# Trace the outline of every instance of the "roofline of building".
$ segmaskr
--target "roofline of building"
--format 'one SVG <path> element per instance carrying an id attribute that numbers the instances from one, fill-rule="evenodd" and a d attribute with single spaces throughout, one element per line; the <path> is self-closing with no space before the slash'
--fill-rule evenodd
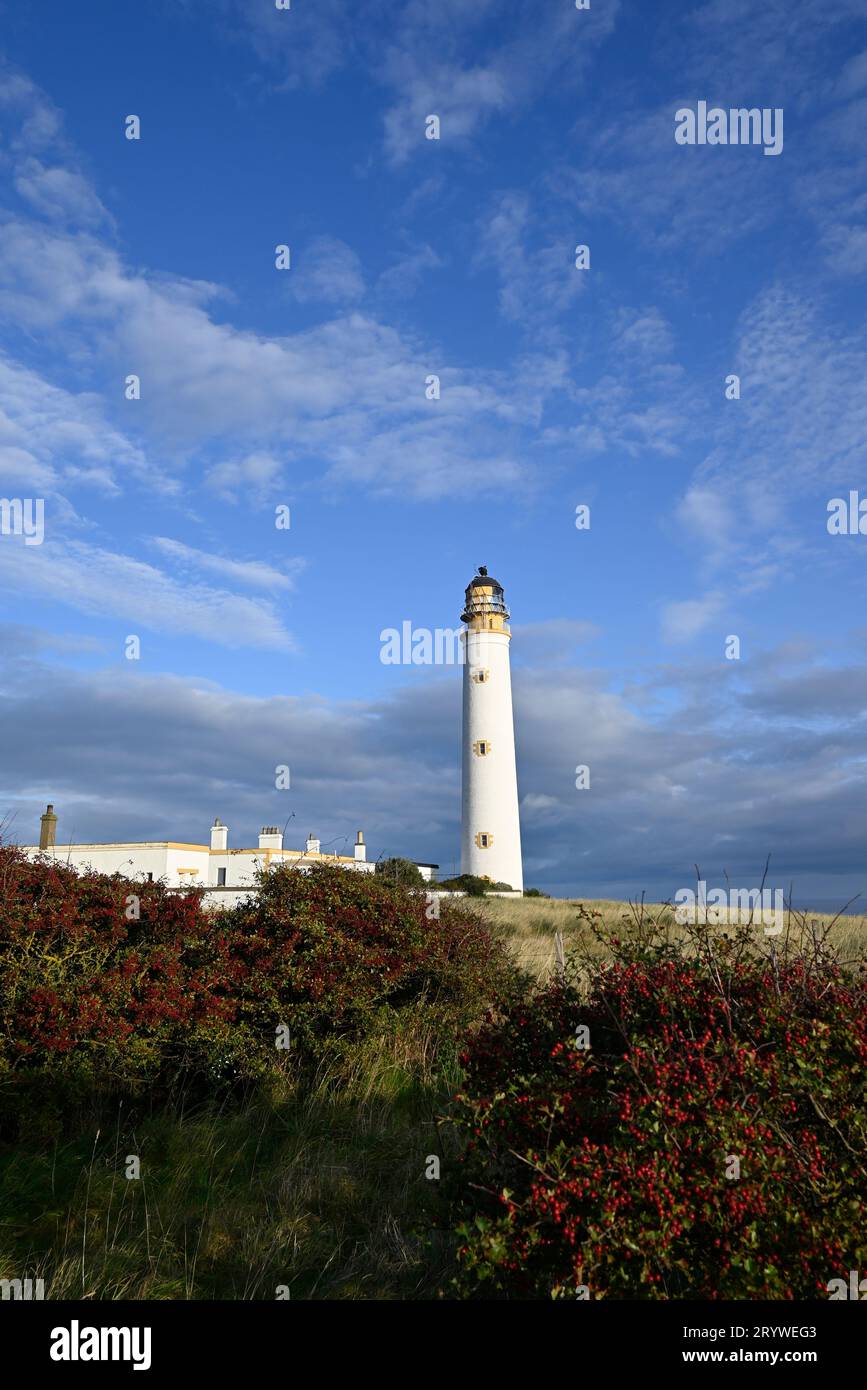
<path id="1" fill-rule="evenodd" d="M 181 842 L 65 842 L 49 846 L 40 852 L 46 853 L 52 851 L 56 853 L 60 851 L 94 849 L 92 850 L 156 849 L 173 848 L 209 852 L 209 845 Z M 40 845 L 21 845 L 21 849 L 41 849 Z"/>
<path id="2" fill-rule="evenodd" d="M 211 855 L 236 855 L 245 854 L 254 855 L 287 856 L 291 858 L 333 860 L 350 863 L 365 862 L 356 860 L 354 856 L 331 855 L 319 852 L 271 847 L 212 849 L 207 845 L 178 842 L 120 842 L 116 843 L 81 843 L 57 844 L 42 850 L 39 845 L 20 845 L 21 850 L 32 850 L 47 854 L 53 851 L 56 858 L 61 852 L 94 850 L 163 849 L 194 850 Z"/>

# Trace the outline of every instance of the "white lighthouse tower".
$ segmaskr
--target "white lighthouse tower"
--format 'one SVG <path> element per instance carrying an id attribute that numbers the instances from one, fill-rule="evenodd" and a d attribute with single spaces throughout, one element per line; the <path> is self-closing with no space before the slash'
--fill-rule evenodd
<path id="1" fill-rule="evenodd" d="M 511 636 L 502 586 L 481 567 L 466 589 L 465 607 L 460 619 L 467 625 L 462 637 L 464 643 L 461 871 L 507 884 L 514 890 L 523 891 L 523 878 L 513 721 L 509 651 Z"/>

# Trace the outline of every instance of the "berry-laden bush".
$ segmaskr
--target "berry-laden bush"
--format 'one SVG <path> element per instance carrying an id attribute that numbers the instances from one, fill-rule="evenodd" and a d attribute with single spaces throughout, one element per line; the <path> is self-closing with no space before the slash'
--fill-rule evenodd
<path id="1" fill-rule="evenodd" d="M 481 922 L 460 905 L 446 905 L 437 920 L 424 894 L 343 869 L 323 867 L 306 874 L 279 869 L 263 875 L 258 897 L 227 912 L 206 913 L 199 892 L 172 893 L 162 883 L 135 883 L 119 876 L 82 873 L 48 859 L 30 860 L 15 847 L 0 847 L 0 1137 L 14 1136 L 21 1126 L 55 1129 L 71 1110 L 102 1097 L 161 1097 L 180 1084 L 205 1089 L 316 1062 L 335 1040 L 357 1039 L 403 1009 L 422 1008 L 442 1041 L 455 1040 L 511 975 L 505 954 Z"/>
<path id="2" fill-rule="evenodd" d="M 261 876 L 259 894 L 220 918 L 220 929 L 230 936 L 232 959 L 244 963 L 238 989 L 239 1019 L 259 1036 L 273 1036 L 275 1022 L 287 1024 L 300 1053 L 316 1057 L 328 1039 L 339 1035 L 360 1036 L 369 1031 L 383 1010 L 423 1009 L 444 1039 L 459 1040 L 464 1029 L 479 1019 L 497 991 L 514 989 L 516 973 L 504 950 L 481 919 L 461 902 L 438 901 L 427 894 L 377 876 L 322 866 L 305 875 L 284 867 Z"/>
<path id="3" fill-rule="evenodd" d="M 460 1179 L 452 1194 L 459 1239 L 457 1289 L 470 1296 L 520 1298 L 827 1298 L 827 1281 L 867 1267 L 867 995 L 863 972 L 839 965 L 818 936 L 790 928 L 778 944 L 747 924 L 730 935 L 704 925 L 680 943 L 644 923 L 622 940 L 596 929 L 608 958 L 590 957 L 528 1000 L 491 1014 L 463 1057 L 465 1081 L 456 1105 L 456 1121 L 465 1133 Z"/>
<path id="4" fill-rule="evenodd" d="M 170 894 L 161 883 L 134 883 L 117 875 L 77 874 L 71 867 L 48 859 L 30 860 L 16 847 L 0 846 L 0 1137 L 14 1136 L 18 1128 L 57 1128 L 58 1118 L 102 1090 L 125 1092 L 156 1081 L 186 1037 L 221 1025 L 228 1016 L 224 1001 L 214 995 L 190 961 L 197 942 L 206 943 L 206 923 L 198 894 Z"/>

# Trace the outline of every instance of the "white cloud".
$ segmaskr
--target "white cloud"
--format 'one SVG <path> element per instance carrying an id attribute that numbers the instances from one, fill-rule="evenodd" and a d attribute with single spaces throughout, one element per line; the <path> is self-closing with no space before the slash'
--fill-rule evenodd
<path id="1" fill-rule="evenodd" d="M 360 260 L 354 251 L 345 243 L 334 237 L 321 235 L 293 259 L 293 267 L 286 277 L 290 294 L 301 303 L 314 302 L 342 305 L 353 304 L 365 295 L 365 283 Z"/>
<path id="2" fill-rule="evenodd" d="M 364 477 L 374 487 L 390 488 L 398 478 L 404 494 L 425 497 L 464 487 L 460 472 L 448 459 L 471 460 L 476 471 L 492 478 L 505 459 L 497 425 L 531 425 L 538 414 L 541 377 L 530 383 L 506 372 L 469 372 L 442 362 L 440 354 L 362 313 L 350 313 L 293 335 L 270 337 L 214 321 L 203 306 L 217 293 L 213 285 L 144 277 L 127 271 L 116 254 L 93 238 L 42 231 L 43 256 L 32 257 L 33 232 L 21 223 L 9 221 L 0 242 L 0 309 L 35 335 L 64 335 L 141 377 L 142 395 L 135 408 L 140 427 L 179 458 L 207 445 L 232 448 L 245 462 L 241 473 L 291 447 L 296 455 L 319 457 L 334 477 Z M 498 488 L 522 481 L 528 471 L 517 450 L 496 479 Z M 226 494 L 235 491 L 234 463 L 217 464 L 210 475 L 210 484 Z M 442 377 L 442 399 L 433 403 L 425 398 L 425 380 L 432 371 Z M 278 475 L 268 462 L 263 486 Z M 442 458 L 430 458 L 433 440 Z M 245 443 L 258 444 L 244 456 Z"/>
<path id="3" fill-rule="evenodd" d="M 585 153 L 578 168 L 564 165 L 552 177 L 552 183 L 582 218 L 598 220 L 602 215 L 640 235 L 643 254 L 669 258 L 685 246 L 705 258 L 717 255 L 738 241 L 757 236 L 784 211 L 789 188 L 768 176 L 769 159 L 751 158 L 752 151 L 726 149 L 724 161 L 704 159 L 705 148 L 676 145 L 674 138 L 674 114 L 678 107 L 690 104 L 691 96 L 674 93 L 664 106 L 649 110 L 617 112 L 601 130 L 597 119 L 583 116 L 575 132 Z"/>
<path id="4" fill-rule="evenodd" d="M 23 74 L 7 68 L 0 68 L 0 112 L 6 113 L 9 123 L 0 133 L 0 161 L 9 165 L 13 184 L 19 196 L 39 214 L 51 220 L 72 223 L 82 227 L 94 227 L 111 219 L 85 174 L 78 169 L 75 151 L 64 134 L 61 114 L 41 89 Z M 33 254 L 39 255 L 38 248 L 34 247 Z"/>
<path id="5" fill-rule="evenodd" d="M 39 213 L 51 219 L 67 220 L 85 227 L 94 226 L 107 219 L 106 211 L 87 180 L 75 171 L 61 166 L 47 167 L 31 156 L 19 164 L 14 181 L 18 194 Z"/>
<path id="6" fill-rule="evenodd" d="M 225 460 L 211 469 L 207 474 L 206 481 L 209 488 L 226 500 L 236 501 L 243 496 L 258 504 L 264 504 L 265 500 L 276 495 L 276 490 L 282 485 L 284 478 L 284 465 L 292 457 L 288 450 L 283 461 L 269 453 L 260 451 L 251 453 L 238 459 Z"/>
<path id="7" fill-rule="evenodd" d="M 11 114 L 10 127 L 4 131 L 4 140 L 15 154 L 28 154 L 51 147 L 66 146 L 62 133 L 62 122 L 60 114 L 41 89 L 23 74 L 5 67 L 0 73 L 0 109 Z"/>
<path id="8" fill-rule="evenodd" d="M 294 644 L 273 606 L 266 600 L 246 598 L 202 583 L 183 583 L 156 567 L 126 555 L 116 553 L 82 542 L 57 537 L 50 508 L 45 509 L 45 541 L 39 546 L 26 546 L 17 537 L 0 537 L 0 580 L 18 593 L 54 601 L 86 614 L 122 619 L 128 630 L 142 629 L 196 637 L 230 647 L 252 647 L 289 651 Z"/>
<path id="9" fill-rule="evenodd" d="M 637 372 L 628 379 L 605 372 L 592 386 L 574 388 L 570 394 L 576 408 L 584 417 L 576 424 L 565 428 L 558 426 L 545 429 L 544 438 L 552 443 L 571 446 L 576 455 L 586 452 L 615 451 L 633 459 L 650 450 L 666 457 L 677 457 L 685 441 L 695 429 L 695 419 L 690 415 L 689 406 L 695 386 L 684 387 L 681 369 L 672 367 L 667 374 L 639 377 Z M 642 404 L 649 396 L 652 404 Z"/>
<path id="10" fill-rule="evenodd" d="M 314 9 L 298 6 L 287 25 L 284 15 L 253 0 L 234 0 L 244 22 L 244 36 L 288 86 L 318 85 L 346 65 L 360 66 L 386 90 L 389 105 L 383 120 L 385 150 L 392 163 L 401 164 L 414 155 L 420 159 L 467 142 L 491 117 L 511 118 L 553 81 L 565 90 L 576 86 L 597 48 L 612 31 L 620 5 L 614 0 L 580 15 L 570 4 L 536 11 L 514 0 L 442 0 L 433 8 L 423 0 L 370 0 L 362 24 L 348 25 L 342 0 L 321 0 Z M 425 117 L 439 114 L 443 133 L 439 145 L 425 140 Z"/>
<path id="11" fill-rule="evenodd" d="M 649 360 L 672 359 L 675 349 L 674 336 L 670 323 L 656 306 L 651 306 L 643 310 L 623 309 L 618 312 L 615 330 L 615 345 L 618 350 L 633 353 Z"/>
<path id="12" fill-rule="evenodd" d="M 814 92 L 816 74 L 823 64 L 828 36 L 843 31 L 848 21 L 864 22 L 863 0 L 830 0 L 818 6 L 811 0 L 763 0 L 760 5 L 751 0 L 709 0 L 705 3 L 683 11 L 672 42 L 688 46 L 690 71 L 696 80 L 713 81 L 716 90 L 724 92 L 758 92 L 764 89 L 774 93 L 774 101 L 761 104 L 786 105 L 815 109 Z"/>
<path id="13" fill-rule="evenodd" d="M 33 370 L 0 354 L 0 479 L 27 482 L 50 491 L 70 482 L 83 483 L 113 494 L 119 491 L 118 478 L 127 473 L 147 477 L 152 484 L 164 491 L 168 482 L 148 464 L 142 450 L 120 431 L 105 420 L 101 399 L 94 393 L 73 393 L 50 383 Z"/>
<path id="14" fill-rule="evenodd" d="M 731 543 L 735 524 L 728 498 L 710 487 L 692 486 L 678 504 L 676 511 L 679 532 L 682 537 L 694 541 L 714 554 L 723 553 Z"/>
<path id="15" fill-rule="evenodd" d="M 723 596 L 716 591 L 700 598 L 670 603 L 664 606 L 662 613 L 662 635 L 664 641 L 672 643 L 686 642 L 701 634 L 719 614 L 723 605 Z"/>
<path id="16" fill-rule="evenodd" d="M 755 523 L 764 528 L 792 496 L 817 486 L 837 486 L 850 479 L 855 487 L 862 471 L 867 412 L 862 383 L 867 379 L 867 352 L 861 335 L 824 326 L 818 301 L 778 285 L 759 294 L 740 317 L 733 370 L 741 377 L 741 400 L 728 403 L 718 442 L 698 469 L 696 483 L 728 495 L 738 506 L 741 524 Z"/>
<path id="17" fill-rule="evenodd" d="M 289 561 L 287 569 L 281 569 L 260 560 L 240 561 L 202 551 L 170 538 L 153 537 L 152 542 L 167 556 L 183 566 L 215 573 L 230 581 L 254 588 L 289 590 L 294 589 L 298 573 L 304 566 L 304 562 L 295 556 Z"/>
<path id="18" fill-rule="evenodd" d="M 496 65 L 461 68 L 455 64 L 421 64 L 406 52 L 393 58 L 389 66 L 390 82 L 400 93 L 394 105 L 387 111 L 384 121 L 385 150 L 394 163 L 401 164 L 413 155 L 420 156 L 432 143 L 425 138 L 426 119 L 430 114 L 438 115 L 441 125 L 441 141 L 461 142 L 473 134 L 481 123 L 492 115 L 509 110 L 513 92 L 507 70 Z"/>
<path id="19" fill-rule="evenodd" d="M 826 228 L 823 238 L 826 249 L 828 263 L 834 271 L 840 274 L 854 276 L 863 274 L 867 269 L 867 228 L 837 223 Z"/>
<path id="20" fill-rule="evenodd" d="M 377 293 L 387 298 L 408 298 L 414 294 L 427 273 L 442 268 L 446 261 L 428 244 L 422 244 L 398 259 L 395 263 L 380 275 L 376 285 Z"/>
<path id="21" fill-rule="evenodd" d="M 529 197 L 525 193 L 512 191 L 502 195 L 483 223 L 475 262 L 476 268 L 495 267 L 500 281 L 499 304 L 501 312 L 506 319 L 533 329 L 570 311 L 587 285 L 587 273 L 575 267 L 576 238 L 564 230 L 558 238 L 541 228 Z"/>
<path id="22" fill-rule="evenodd" d="M 849 59 L 842 69 L 835 84 L 835 94 L 842 98 L 848 98 L 867 90 L 867 49 Z"/>

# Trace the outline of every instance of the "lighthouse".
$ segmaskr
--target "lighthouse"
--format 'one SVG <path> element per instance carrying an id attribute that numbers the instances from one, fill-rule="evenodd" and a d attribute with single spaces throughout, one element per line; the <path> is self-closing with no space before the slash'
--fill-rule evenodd
<path id="1" fill-rule="evenodd" d="M 482 566 L 467 587 L 463 615 L 463 707 L 461 871 L 507 884 L 516 891 L 523 891 L 523 879 L 509 657 L 511 635 L 503 588 Z"/>

